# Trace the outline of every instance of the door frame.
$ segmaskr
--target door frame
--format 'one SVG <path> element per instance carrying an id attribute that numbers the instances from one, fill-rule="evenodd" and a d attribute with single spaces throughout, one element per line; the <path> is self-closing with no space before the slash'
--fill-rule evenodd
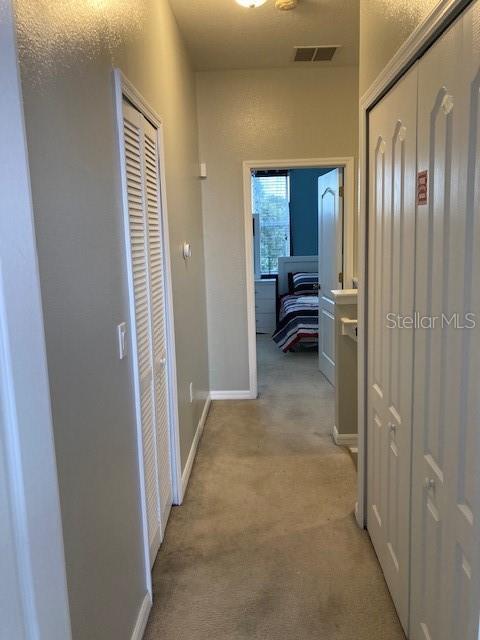
<path id="1" fill-rule="evenodd" d="M 356 515 L 358 525 L 362 528 L 366 528 L 367 500 L 367 474 L 368 470 L 367 451 L 367 424 L 368 364 L 367 360 L 368 348 L 367 336 L 368 332 L 368 244 L 369 240 L 368 227 L 368 189 L 369 177 L 368 173 L 369 159 L 368 155 L 369 113 L 374 107 L 440 36 L 458 16 L 474 0 L 441 0 L 416 28 L 383 69 L 372 84 L 360 99 L 359 121 L 359 177 L 358 244 L 358 280 L 359 284 L 358 301 L 358 475 Z"/>
<path id="2" fill-rule="evenodd" d="M 125 178 L 126 170 L 123 148 L 124 144 L 123 129 L 123 99 L 127 98 L 129 102 L 153 124 L 157 130 L 162 230 L 165 268 L 164 278 L 165 288 L 168 388 L 170 447 L 173 504 L 180 505 L 183 501 L 183 496 L 179 424 L 177 376 L 170 249 L 166 185 L 164 143 L 163 120 L 145 100 L 119 68 L 113 70 L 118 153 L 121 182 L 121 192 L 126 254 L 126 268 L 128 276 L 130 328 L 130 345 L 132 357 L 136 417 L 137 447 L 139 470 L 144 470 L 140 394 L 140 384 L 136 367 L 135 312 L 133 294 L 133 278 L 130 261 L 128 202 L 127 187 Z M 148 538 L 146 495 L 143 471 L 139 477 L 146 577 L 148 591 L 152 597 L 152 585 L 150 565 L 150 548 Z"/>
<path id="3" fill-rule="evenodd" d="M 294 159 L 243 161 L 244 222 L 246 269 L 247 323 L 248 345 L 249 379 L 249 390 L 246 398 L 255 399 L 258 394 L 256 340 L 255 287 L 252 221 L 251 172 L 256 169 L 264 170 L 273 169 L 310 168 L 342 168 L 344 172 L 344 210 L 343 221 L 344 231 L 343 262 L 344 284 L 345 288 L 353 287 L 354 271 L 355 197 L 355 162 L 353 157 L 332 157 L 328 158 Z"/>

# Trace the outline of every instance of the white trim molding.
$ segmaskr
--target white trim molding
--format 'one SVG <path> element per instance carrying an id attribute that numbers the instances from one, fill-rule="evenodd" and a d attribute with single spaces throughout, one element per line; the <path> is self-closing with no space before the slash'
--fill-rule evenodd
<path id="1" fill-rule="evenodd" d="M 343 168 L 344 172 L 344 260 L 343 269 L 345 286 L 352 287 L 354 274 L 355 195 L 355 162 L 353 157 L 331 157 L 323 158 L 243 161 L 244 220 L 246 267 L 247 330 L 248 340 L 249 382 L 249 390 L 245 392 L 239 391 L 212 392 L 211 399 L 253 399 L 257 397 L 258 391 L 256 345 L 256 334 L 253 243 L 252 224 L 251 170 L 262 169 L 321 168 Z"/>
<path id="2" fill-rule="evenodd" d="M 211 400 L 215 400 L 219 401 L 224 400 L 249 400 L 256 399 L 259 393 L 249 390 L 215 390 L 210 392 L 210 396 Z"/>
<path id="3" fill-rule="evenodd" d="M 366 415 L 367 401 L 367 355 L 368 351 L 367 336 L 367 304 L 368 294 L 367 290 L 368 234 L 367 216 L 368 210 L 368 120 L 369 112 L 375 105 L 400 78 L 423 54 L 468 4 L 472 0 L 440 0 L 428 15 L 416 28 L 387 64 L 360 100 L 359 147 L 359 208 L 358 231 L 358 356 L 358 500 L 356 510 L 357 521 L 360 527 L 366 527 L 367 475 L 366 461 L 367 441 L 367 419 Z"/>
<path id="4" fill-rule="evenodd" d="M 180 504 L 183 502 L 193 466 L 201 438 L 202 437 L 205 425 L 211 405 L 211 399 L 209 394 L 206 400 L 192 443 L 182 476 L 182 488 L 181 501 L 175 504 Z"/>
<path id="5" fill-rule="evenodd" d="M 371 108 L 383 95 L 415 62 L 455 18 L 472 0 L 440 0 L 432 10 L 410 35 L 383 69 L 369 88 L 361 97 L 360 104 L 363 108 Z"/>
<path id="6" fill-rule="evenodd" d="M 341 446 L 351 448 L 357 447 L 358 443 L 358 434 L 340 434 L 335 424 L 332 433 L 332 437 L 334 442 L 337 446 Z"/>
<path id="7" fill-rule="evenodd" d="M 131 636 L 131 640 L 142 640 L 146 627 L 148 620 L 149 615 L 152 607 L 152 598 L 149 592 L 147 592 L 142 602 L 138 615 L 134 629 Z"/>

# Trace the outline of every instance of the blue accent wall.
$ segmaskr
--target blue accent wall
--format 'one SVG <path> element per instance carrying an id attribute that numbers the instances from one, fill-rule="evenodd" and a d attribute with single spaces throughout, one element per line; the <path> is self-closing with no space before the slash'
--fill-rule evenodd
<path id="1" fill-rule="evenodd" d="M 291 250 L 292 255 L 317 255 L 318 249 L 318 177 L 328 172 L 330 168 L 308 168 L 304 169 L 290 169 L 290 216 Z"/>

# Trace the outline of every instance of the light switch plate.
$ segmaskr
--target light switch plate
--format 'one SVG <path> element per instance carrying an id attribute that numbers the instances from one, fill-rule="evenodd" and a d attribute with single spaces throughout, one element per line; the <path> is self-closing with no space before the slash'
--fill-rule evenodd
<path id="1" fill-rule="evenodd" d="M 126 355 L 126 340 L 127 326 L 125 322 L 123 322 L 117 326 L 118 341 L 119 355 L 120 360 L 124 359 Z"/>

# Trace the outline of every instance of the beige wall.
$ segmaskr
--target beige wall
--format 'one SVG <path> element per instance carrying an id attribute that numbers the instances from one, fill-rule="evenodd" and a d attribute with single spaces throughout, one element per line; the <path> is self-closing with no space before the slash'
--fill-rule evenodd
<path id="1" fill-rule="evenodd" d="M 165 121 L 166 170 L 172 256 L 174 304 L 179 390 L 182 459 L 185 463 L 204 402 L 188 403 L 188 384 L 192 380 L 199 396 L 205 396 L 208 389 L 207 341 L 200 183 L 197 178 L 198 144 L 196 117 L 195 80 L 167 0 L 123 0 L 60 2 L 53 0 L 17 0 L 19 42 L 23 52 L 22 75 L 50 381 L 72 622 L 74 640 L 129 640 L 146 589 L 139 511 L 139 494 L 131 358 L 119 362 L 117 351 L 116 324 L 128 318 L 128 311 L 118 157 L 115 135 L 112 65 L 117 63 Z M 192 243 L 193 257 L 186 266 L 179 249 L 185 239 Z"/>
<path id="2" fill-rule="evenodd" d="M 344 67 L 332 69 L 282 69 L 253 71 L 205 72 L 197 74 L 197 86 L 201 160 L 207 162 L 208 178 L 202 184 L 206 258 L 210 383 L 213 390 L 247 390 L 249 385 L 248 369 L 242 161 L 249 160 L 285 159 L 356 155 L 358 112 L 358 77 L 356 68 Z"/>
<path id="3" fill-rule="evenodd" d="M 362 96 L 395 53 L 416 27 L 438 3 L 438 0 L 360 0 L 360 50 L 359 75 L 360 97 Z"/>

